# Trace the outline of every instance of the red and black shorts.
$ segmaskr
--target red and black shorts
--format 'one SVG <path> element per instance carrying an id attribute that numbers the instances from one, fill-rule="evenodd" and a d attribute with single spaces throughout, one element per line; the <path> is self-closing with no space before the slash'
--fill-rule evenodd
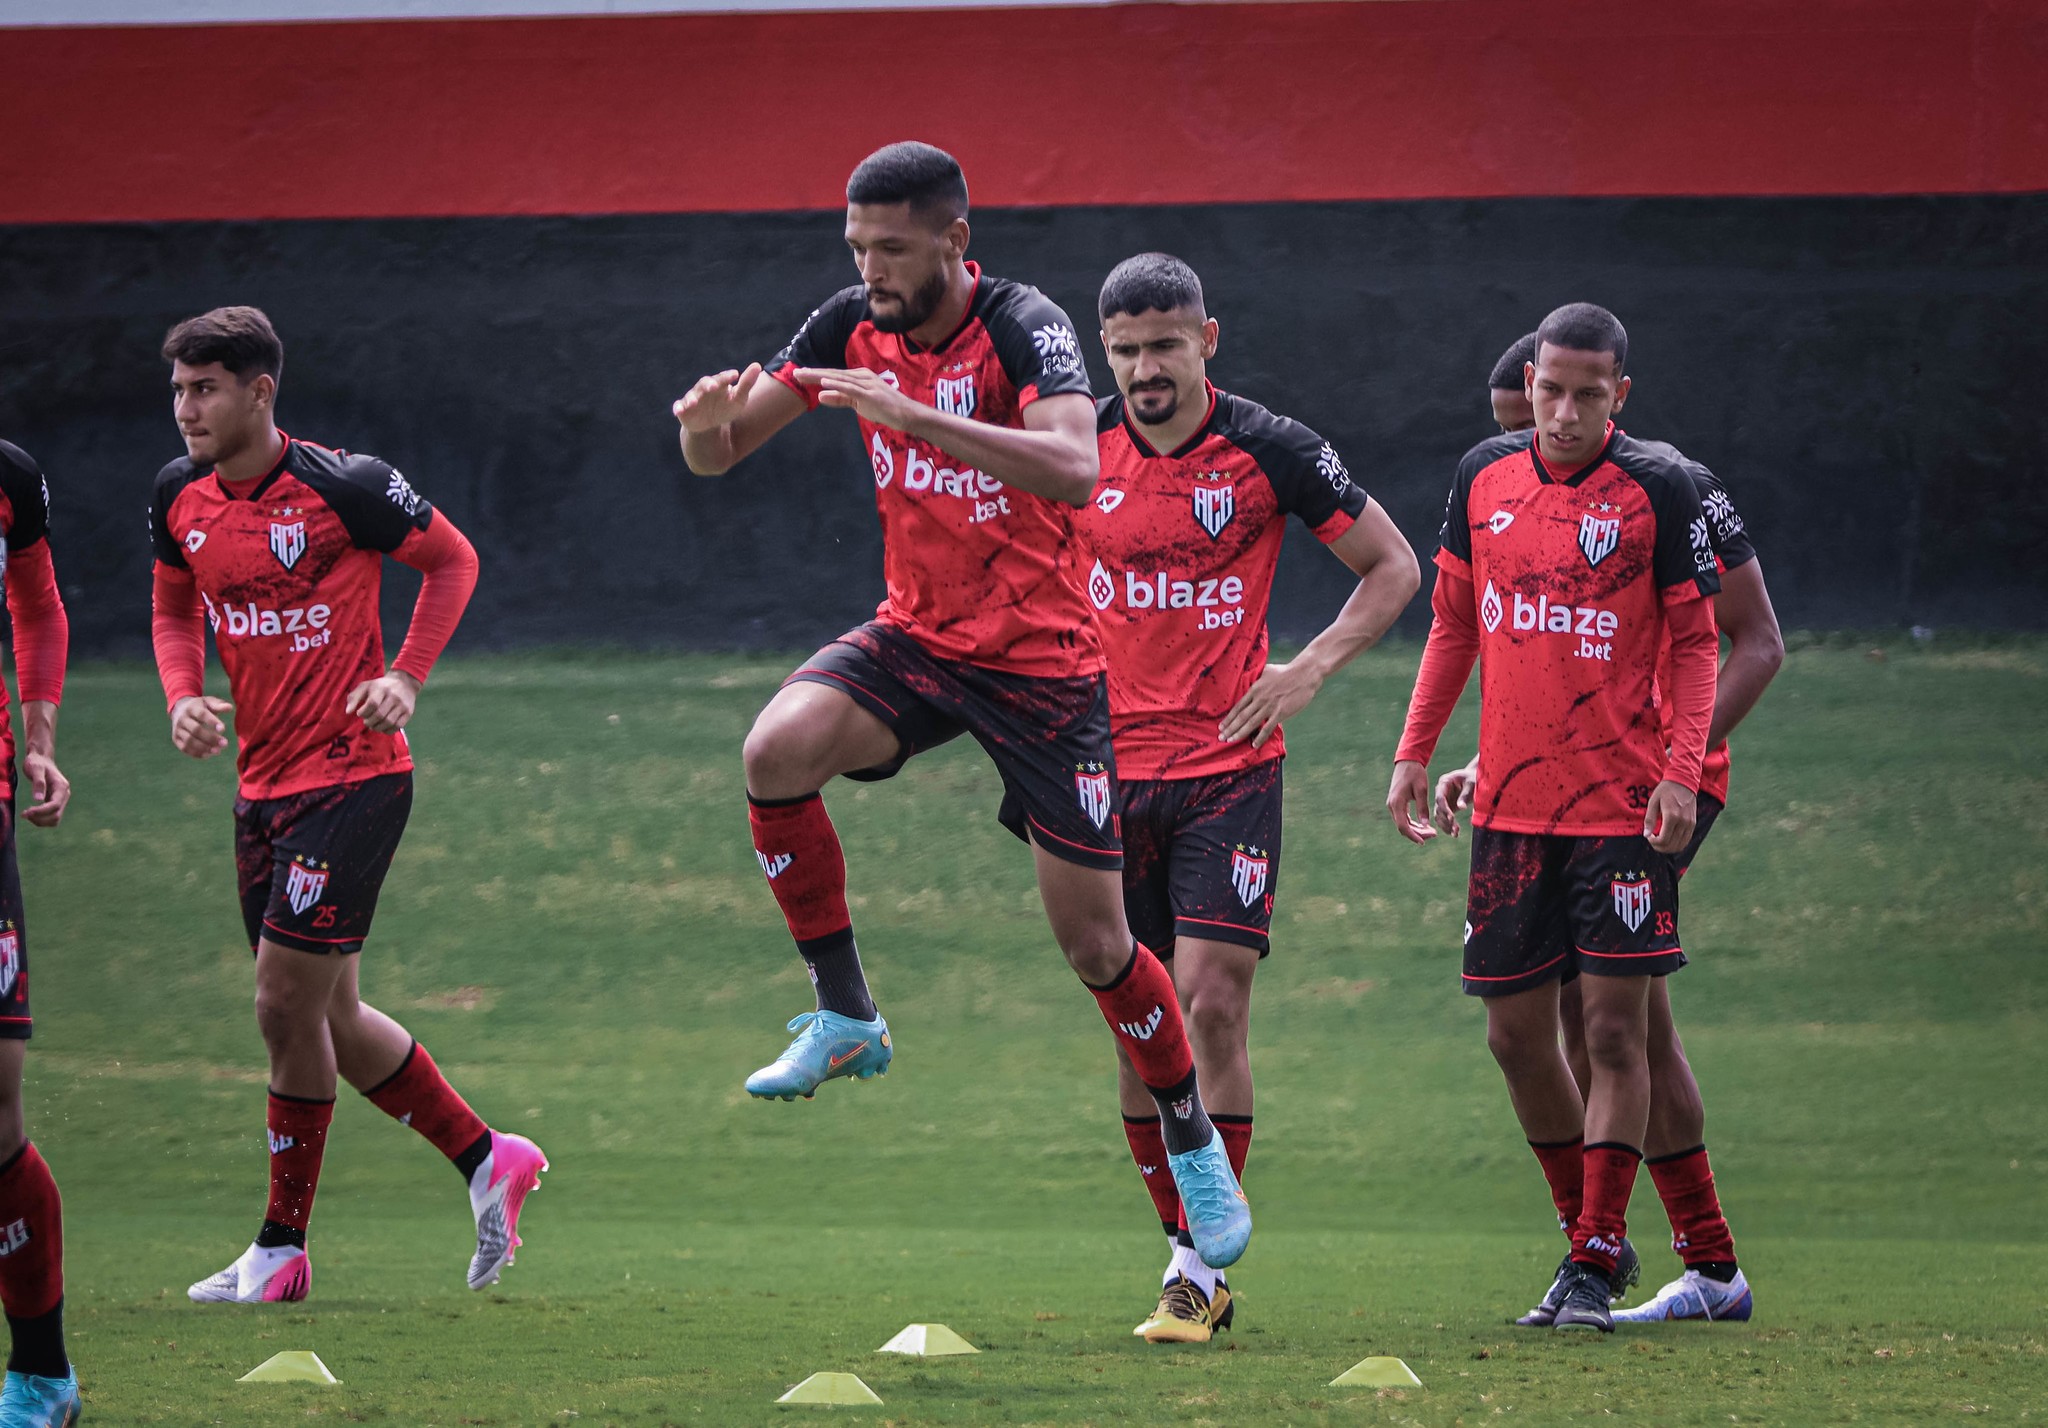
<path id="1" fill-rule="evenodd" d="M 235 800 L 237 874 L 245 927 L 253 951 L 260 939 L 309 953 L 359 953 L 370 929 L 381 888 L 405 828 L 413 797 L 413 773 L 404 771 L 266 800 Z"/>
<path id="2" fill-rule="evenodd" d="M 30 1004 L 24 905 L 16 848 L 16 823 L 14 790 L 10 781 L 0 805 L 0 1039 L 28 1040 L 33 1030 Z"/>
<path id="3" fill-rule="evenodd" d="M 1007 828 L 1067 862 L 1109 871 L 1122 867 L 1118 801 L 1105 675 L 1065 678 L 1024 676 L 933 656 L 901 631 L 870 621 L 829 644 L 789 678 L 838 688 L 890 728 L 900 742 L 898 756 L 886 764 L 847 775 L 867 782 L 893 777 L 910 758 L 968 732 L 986 749 L 1004 784 L 1004 795 L 998 816 Z"/>
<path id="4" fill-rule="evenodd" d="M 1124 894 L 1132 934 L 1163 958 L 1171 956 L 1177 938 L 1203 939 L 1254 948 L 1262 958 L 1270 951 L 1269 931 L 1281 851 L 1282 805 L 1281 759 L 1272 759 L 1250 768 L 1201 778 L 1127 781 L 1123 786 Z"/>
<path id="5" fill-rule="evenodd" d="M 1474 828 L 1462 981 L 1468 995 L 1503 996 L 1578 975 L 1665 976 L 1687 964 L 1678 937 L 1678 864 L 1672 856 L 1655 851 L 1640 834 L 1617 836 L 1542 835 Z"/>

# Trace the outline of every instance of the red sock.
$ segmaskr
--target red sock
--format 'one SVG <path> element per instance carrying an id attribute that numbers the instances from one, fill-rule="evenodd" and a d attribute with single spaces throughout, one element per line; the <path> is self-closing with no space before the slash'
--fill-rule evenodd
<path id="1" fill-rule="evenodd" d="M 1572 1230 L 1572 1260 L 1595 1267 L 1611 1276 L 1617 1264 L 1620 1244 L 1625 1234 L 1627 1208 L 1642 1157 L 1637 1148 L 1605 1141 L 1584 1147 L 1584 1205 Z"/>
<path id="2" fill-rule="evenodd" d="M 270 1190 L 265 1229 L 275 1226 L 295 1234 L 297 1243 L 303 1244 L 318 1181 L 326 1136 L 334 1109 L 333 1100 L 319 1101 L 283 1096 L 273 1091 L 269 1094 L 267 1118 L 270 1155 Z"/>
<path id="3" fill-rule="evenodd" d="M 415 1040 L 399 1070 L 364 1095 L 380 1109 L 422 1135 L 453 1162 L 490 1135 L 489 1129 L 442 1075 L 426 1049 Z"/>
<path id="4" fill-rule="evenodd" d="M 749 819 L 758 859 L 793 937 L 800 945 L 849 930 L 851 923 L 845 895 L 846 873 L 842 847 L 819 794 L 797 800 L 759 802 L 748 796 Z"/>
<path id="5" fill-rule="evenodd" d="M 1238 1117 L 1211 1113 L 1211 1119 L 1224 1141 L 1227 1158 L 1241 1185 L 1253 1131 L 1253 1118 L 1249 1116 Z M 1177 1231 L 1187 1231 L 1185 1208 L 1176 1201 Z"/>
<path id="6" fill-rule="evenodd" d="M 4 1170 L 0 1168 L 0 1304 L 10 1318 L 34 1318 L 51 1312 L 63 1298 L 63 1238 L 61 1197 L 48 1167 L 33 1144 L 25 1144 Z"/>
<path id="7" fill-rule="evenodd" d="M 1736 1258 L 1731 1232 L 1720 1207 L 1706 1148 L 1702 1145 L 1680 1153 L 1645 1162 L 1673 1229 L 1672 1248 L 1688 1266 L 1712 1263 L 1733 1263 Z"/>
<path id="8" fill-rule="evenodd" d="M 1123 1116 L 1124 1130 L 1135 1162 L 1166 1233 L 1170 1235 L 1175 1232 L 1181 1211 L 1177 1189 L 1170 1172 L 1159 1118 L 1156 1114 L 1149 1117 Z"/>
<path id="9" fill-rule="evenodd" d="M 1585 1160 L 1583 1135 L 1567 1141 L 1545 1143 L 1529 1142 L 1538 1159 L 1551 1192 L 1561 1228 L 1568 1234 L 1579 1219 L 1583 1204 L 1583 1189 L 1585 1181 Z"/>
<path id="10" fill-rule="evenodd" d="M 1141 1081 L 1156 1094 L 1179 1085 L 1193 1075 L 1194 1065 L 1172 976 L 1150 950 L 1134 943 L 1132 958 L 1120 976 L 1107 987 L 1089 988 Z"/>

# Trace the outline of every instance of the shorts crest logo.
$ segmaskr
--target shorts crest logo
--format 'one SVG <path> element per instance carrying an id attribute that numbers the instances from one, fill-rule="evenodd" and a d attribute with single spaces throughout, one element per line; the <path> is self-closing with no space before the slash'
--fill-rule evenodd
<path id="1" fill-rule="evenodd" d="M 1647 875 L 1638 872 L 1615 875 L 1612 881 L 1612 894 L 1615 913 L 1631 932 L 1637 931 L 1648 917 L 1652 901 L 1652 885 Z"/>
<path id="2" fill-rule="evenodd" d="M 1112 778 L 1106 766 L 1099 762 L 1089 762 L 1078 767 L 1074 776 L 1080 806 L 1097 829 L 1103 828 L 1109 817 L 1113 800 Z"/>
<path id="3" fill-rule="evenodd" d="M 757 850 L 757 858 L 765 875 L 772 881 L 776 878 L 793 863 L 793 855 L 785 853 L 771 855 Z"/>
<path id="4" fill-rule="evenodd" d="M 1106 610 L 1114 600 L 1116 587 L 1113 579 L 1099 559 L 1094 565 L 1088 581 L 1088 590 L 1091 601 L 1097 610 Z"/>
<path id="5" fill-rule="evenodd" d="M 1270 859 L 1255 848 L 1247 849 L 1241 846 L 1232 851 L 1231 868 L 1233 885 L 1244 906 L 1251 907 L 1263 894 L 1267 884 L 1270 864 Z"/>
<path id="6" fill-rule="evenodd" d="M 1583 514 L 1579 534 L 1579 545 L 1591 567 L 1596 567 L 1618 547 L 1621 522 L 1620 517 L 1600 518 L 1590 514 Z"/>
<path id="7" fill-rule="evenodd" d="M 19 1218 L 0 1228 L 0 1257 L 8 1257 L 20 1250 L 30 1243 L 32 1236 L 26 1218 Z"/>
<path id="8" fill-rule="evenodd" d="M 11 996 L 15 990 L 21 967 L 21 939 L 19 931 L 10 927 L 0 934 L 0 1000 Z"/>
<path id="9" fill-rule="evenodd" d="M 1199 475 L 1192 494 L 1192 509 L 1195 520 L 1214 541 L 1234 516 L 1234 483 L 1212 486 L 1199 483 L 1221 479 L 1223 472 L 1206 472 Z"/>
<path id="10" fill-rule="evenodd" d="M 271 521 L 269 528 L 269 544 L 273 553 L 287 571 L 293 569 L 307 548 L 306 522 L 302 519 L 294 522 Z"/>
<path id="11" fill-rule="evenodd" d="M 321 900 L 329 879 L 329 871 L 324 864 L 314 867 L 295 858 L 288 868 L 286 894 L 289 905 L 295 915 L 301 915 Z"/>

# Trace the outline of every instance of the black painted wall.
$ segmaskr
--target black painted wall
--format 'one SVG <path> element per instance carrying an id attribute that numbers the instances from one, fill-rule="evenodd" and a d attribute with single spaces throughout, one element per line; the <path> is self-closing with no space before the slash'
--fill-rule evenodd
<path id="1" fill-rule="evenodd" d="M 218 303 L 252 302 L 269 310 L 288 346 L 280 415 L 287 431 L 391 459 L 473 536 L 485 576 L 458 647 L 593 643 L 706 648 L 811 646 L 866 615 L 880 592 L 871 480 L 847 416 L 815 414 L 727 478 L 701 481 L 683 468 L 668 405 L 699 373 L 772 353 L 816 301 L 853 278 L 833 214 L 0 228 L 0 433 L 35 453 L 54 479 L 59 566 L 81 655 L 146 650 L 148 557 L 141 513 L 153 471 L 179 451 L 156 347 L 172 321 Z M 1455 459 L 1489 430 L 1483 380 L 1499 350 L 1559 302 L 1587 298 L 1614 308 L 1631 330 L 1636 387 L 1624 425 L 1674 442 L 1724 475 L 1755 533 L 1782 617 L 1792 626 L 2048 625 L 2048 420 L 2039 355 L 2048 320 L 2048 196 L 1917 199 L 1455 201 L 979 212 L 973 252 L 992 271 L 1037 282 L 1092 331 L 1093 294 L 1112 263 L 1145 247 L 1175 250 L 1201 271 L 1225 337 L 1212 377 L 1320 428 L 1428 558 Z M 1310 634 L 1341 601 L 1347 582 L 1335 561 L 1297 538 L 1283 564 L 1273 623 L 1282 635 Z M 1426 595 L 1409 610 L 1408 629 L 1425 628 Z M 390 602 L 402 618 L 407 586 L 400 572 Z"/>

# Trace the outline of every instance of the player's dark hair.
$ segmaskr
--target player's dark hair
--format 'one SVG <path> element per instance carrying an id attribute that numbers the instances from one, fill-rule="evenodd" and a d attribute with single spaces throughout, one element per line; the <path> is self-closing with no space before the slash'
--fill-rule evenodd
<path id="1" fill-rule="evenodd" d="M 1619 320 L 1607 310 L 1591 303 L 1571 303 L 1554 310 L 1541 323 L 1535 335 L 1538 347 L 1544 344 L 1580 351 L 1613 353 L 1615 361 L 1615 373 L 1618 378 L 1625 367 L 1628 348 L 1627 334 Z"/>
<path id="2" fill-rule="evenodd" d="M 1104 283 L 1098 301 L 1099 320 L 1122 314 L 1137 316 L 1149 311 L 1173 312 L 1184 309 L 1206 316 L 1201 282 L 1190 266 L 1177 257 L 1161 252 L 1147 252 L 1124 260 L 1111 271 Z"/>
<path id="3" fill-rule="evenodd" d="M 1534 362 L 1539 334 L 1532 332 L 1521 337 L 1506 350 L 1494 365 L 1489 378 L 1489 387 L 1493 390 L 1521 392 L 1525 389 L 1525 366 Z"/>
<path id="4" fill-rule="evenodd" d="M 946 223 L 967 216 L 969 191 L 960 165 L 949 153 L 919 141 L 893 143 L 872 153 L 855 168 L 846 185 L 848 203 L 868 205 L 907 204 L 913 212 L 923 215 L 942 212 Z"/>
<path id="5" fill-rule="evenodd" d="M 265 313 L 250 305 L 218 308 L 175 325 L 166 336 L 160 353 L 165 360 L 200 367 L 217 362 L 244 383 L 258 374 L 268 374 L 275 383 L 281 378 L 283 346 Z"/>

